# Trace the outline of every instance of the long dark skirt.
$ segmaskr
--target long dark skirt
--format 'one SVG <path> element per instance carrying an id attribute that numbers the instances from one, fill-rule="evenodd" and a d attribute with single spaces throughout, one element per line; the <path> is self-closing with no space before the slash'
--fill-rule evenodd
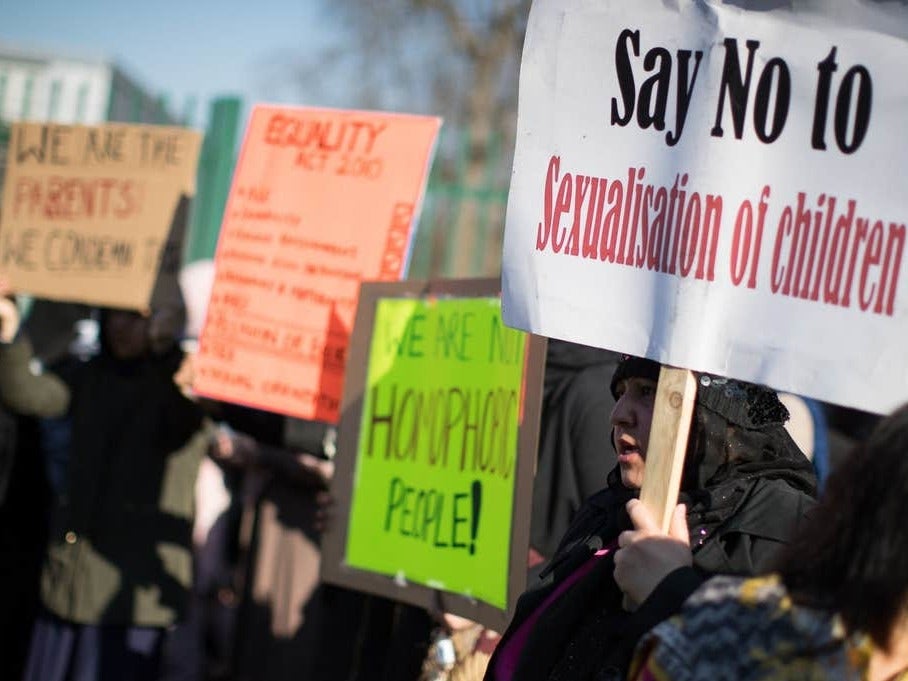
<path id="1" fill-rule="evenodd" d="M 164 630 L 159 628 L 139 627 L 79 625 L 45 614 L 35 624 L 28 662 L 23 681 L 154 681 L 159 674 Z"/>

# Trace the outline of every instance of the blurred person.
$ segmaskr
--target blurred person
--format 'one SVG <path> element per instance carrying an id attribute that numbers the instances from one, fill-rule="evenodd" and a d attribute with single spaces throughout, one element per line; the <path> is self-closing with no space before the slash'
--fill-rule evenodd
<path id="1" fill-rule="evenodd" d="M 65 384 L 52 374 L 41 371 L 34 359 L 30 336 L 21 328 L 19 311 L 6 280 L 0 280 L 0 557 L 0 640 L 0 679 L 17 679 L 21 677 L 32 626 L 39 610 L 38 578 L 47 532 L 46 515 L 51 499 L 39 450 L 38 420 L 62 415 L 68 407 L 69 392 Z"/>
<path id="2" fill-rule="evenodd" d="M 817 475 L 818 489 L 822 492 L 824 483 L 829 473 L 829 449 L 828 426 L 823 408 L 820 402 L 814 399 L 795 394 L 781 392 L 778 396 L 790 413 L 790 419 L 786 424 L 786 428 L 794 441 L 812 463 Z"/>
<path id="3" fill-rule="evenodd" d="M 25 331 L 33 342 L 36 362 L 43 370 L 59 376 L 66 382 L 70 382 L 82 365 L 99 352 L 98 337 L 97 310 L 86 305 L 42 299 L 36 299 L 32 303 L 29 313 L 23 324 Z M 53 496 L 57 497 L 64 492 L 70 450 L 71 420 L 68 412 L 61 415 L 39 419 L 40 447 L 44 462 L 46 474 Z"/>
<path id="4" fill-rule="evenodd" d="M 908 679 L 908 539 L 902 514 L 908 486 L 908 404 L 879 422 L 865 443 L 858 446 L 830 477 L 824 494 L 813 515 L 786 550 L 771 575 L 747 579 L 718 577 L 709 581 L 686 601 L 679 615 L 655 627 L 640 643 L 630 677 L 636 681 L 696 679 L 831 679 L 877 681 Z M 652 528 L 628 541 L 629 561 L 634 564 L 642 553 L 658 553 L 670 563 L 669 556 L 683 554 L 688 544 L 682 517 L 680 526 L 668 538 Z M 642 524 L 652 523 L 643 508 Z"/>
<path id="5" fill-rule="evenodd" d="M 318 631 L 304 626 L 311 610 L 310 599 L 318 585 L 319 539 L 315 523 L 315 496 L 326 487 L 334 469 L 326 454 L 333 449 L 334 428 L 319 422 L 301 420 L 237 404 L 200 399 L 207 414 L 216 422 L 208 457 L 202 463 L 196 489 L 197 512 L 194 527 L 195 584 L 188 619 L 167 635 L 162 681 L 188 681 L 199 678 L 199 667 L 205 666 L 205 679 L 277 679 L 305 677 L 317 653 L 312 638 Z M 185 395 L 193 395 L 194 363 L 191 351 L 175 378 Z M 192 300 L 204 302 L 202 295 L 189 296 L 191 317 L 203 318 L 198 309 L 192 314 Z M 200 287 L 196 277 L 183 277 L 183 285 Z M 191 272 L 204 274 L 204 268 L 194 267 Z"/>
<path id="6" fill-rule="evenodd" d="M 237 619 L 235 681 L 274 681 L 309 678 L 325 681 L 393 681 L 417 678 L 427 650 L 433 623 L 431 616 L 422 608 L 319 581 L 320 536 L 330 519 L 331 495 L 326 491 L 333 475 L 336 429 L 321 422 L 286 419 L 281 437 L 247 437 L 253 430 L 228 417 L 235 432 L 221 442 L 222 454 L 245 462 L 248 488 L 257 491 L 246 497 L 240 543 L 249 558 L 242 561 Z M 258 411 L 261 416 L 277 416 Z"/>
<path id="7" fill-rule="evenodd" d="M 0 505 L 5 496 L 14 459 L 15 449 L 15 427 L 12 414 L 41 417 L 51 417 L 63 414 L 68 407 L 69 391 L 63 382 L 55 376 L 36 369 L 31 341 L 28 337 L 20 333 L 20 316 L 17 305 L 7 281 L 0 277 L 0 411 L 0 428 L 2 432 L 0 444 Z"/>
<path id="8" fill-rule="evenodd" d="M 214 260 L 203 259 L 194 261 L 183 266 L 177 276 L 181 292 L 185 301 L 186 311 L 185 337 L 194 343 L 201 335 L 213 287 L 215 272 Z"/>
<path id="9" fill-rule="evenodd" d="M 687 514 L 691 540 L 686 555 L 687 569 L 659 572 L 648 567 L 639 571 L 652 582 L 631 613 L 622 607 L 629 579 L 620 573 L 616 551 L 620 534 L 632 527 L 625 505 L 638 496 L 644 478 L 648 442 L 660 365 L 647 359 L 625 357 L 617 366 L 609 386 L 617 402 L 611 416 L 611 439 L 619 462 L 609 475 L 606 488 L 589 499 L 564 537 L 557 553 L 542 572 L 543 584 L 526 592 L 517 603 L 514 617 L 492 657 L 485 678 L 494 681 L 525 681 L 531 679 L 622 679 L 639 636 L 676 611 L 687 596 L 710 574 L 755 574 L 769 566 L 814 503 L 816 475 L 783 426 L 789 414 L 772 389 L 700 373 L 681 486 L 682 511 Z"/>
<path id="10" fill-rule="evenodd" d="M 305 626 L 314 632 L 317 653 L 311 677 L 323 681 L 386 681 L 413 680 L 418 678 L 429 647 L 434 623 L 431 615 L 423 608 L 381 597 L 327 584 L 320 584 L 311 601 L 311 618 Z"/>
<path id="11" fill-rule="evenodd" d="M 232 508 L 240 510 L 239 526 L 231 528 L 235 543 L 233 575 L 226 586 L 221 579 L 218 590 L 233 618 L 231 671 L 233 679 L 255 681 L 307 678 L 334 680 L 415 678 L 429 639 L 430 617 L 422 609 L 319 583 L 320 503 L 332 475 L 335 429 L 324 423 L 291 418 L 234 404 L 209 404 L 215 418 L 224 424 L 213 447 L 212 459 L 225 470 L 240 477 L 232 489 Z M 184 268 L 179 277 L 189 306 L 188 327 L 191 336 L 201 332 L 214 272 L 212 261 L 199 261 Z"/>
<path id="12" fill-rule="evenodd" d="M 100 353 L 72 376 L 71 451 L 65 491 L 55 509 L 41 580 L 44 613 L 35 626 L 25 678 L 29 681 L 156 679 L 165 629 L 181 620 L 187 607 L 191 578 L 191 528 L 195 477 L 209 438 L 200 407 L 185 397 L 173 379 L 184 357 L 175 342 L 182 328 L 182 297 L 171 287 L 156 285 L 149 314 L 107 308 L 100 314 Z"/>
<path id="13" fill-rule="evenodd" d="M 611 429 L 609 418 L 615 403 L 609 384 L 621 354 L 557 339 L 549 339 L 547 344 L 536 473 L 534 478 L 530 545 L 539 555 L 533 562 L 550 558 L 585 500 L 605 486 L 608 474 L 616 465 L 616 453 L 609 443 Z"/>
<path id="14" fill-rule="evenodd" d="M 162 681 L 190 681 L 199 678 L 199 668 L 205 666 L 205 679 L 248 678 L 298 678 L 312 652 L 301 632 L 309 598 L 318 580 L 318 547 L 311 520 L 314 494 L 325 485 L 327 460 L 304 452 L 321 452 L 328 425 L 287 418 L 280 414 L 203 398 L 199 401 L 211 418 L 219 422 L 207 457 L 203 460 L 195 492 L 197 512 L 193 529 L 195 581 L 188 619 L 170 632 L 166 640 Z M 186 337 L 183 342 L 188 357 L 175 378 L 186 396 L 193 396 L 194 355 L 205 318 L 214 278 L 214 263 L 204 259 L 184 266 L 178 276 L 187 311 Z"/>
<path id="15" fill-rule="evenodd" d="M 318 494 L 326 489 L 333 474 L 332 463 L 334 428 L 324 423 L 291 418 L 222 404 L 224 424 L 220 427 L 213 450 L 215 460 L 242 471 L 242 518 L 239 530 L 239 553 L 236 577 L 236 626 L 233 636 L 233 679 L 263 681 L 309 677 L 319 655 L 319 628 L 311 625 L 315 606 L 313 598 L 319 588 L 320 536 L 316 520 Z"/>
<path id="16" fill-rule="evenodd" d="M 183 618 L 168 629 L 164 638 L 159 681 L 213 681 L 230 678 L 230 650 L 234 628 L 235 600 L 232 590 L 232 577 L 236 561 L 236 536 L 239 506 L 236 493 L 242 480 L 239 474 L 211 456 L 201 458 L 193 492 L 192 551 L 193 575 L 189 601 Z M 197 402 L 210 420 L 222 418 L 220 403 L 197 395 L 194 389 L 196 372 L 195 357 L 213 283 L 214 267 L 210 259 L 185 264 L 174 276 L 185 306 L 185 324 L 180 346 L 185 355 L 173 379 L 186 398 Z M 215 443 L 217 428 L 212 428 L 207 455 Z M 176 267 L 177 258 L 170 262 Z"/>

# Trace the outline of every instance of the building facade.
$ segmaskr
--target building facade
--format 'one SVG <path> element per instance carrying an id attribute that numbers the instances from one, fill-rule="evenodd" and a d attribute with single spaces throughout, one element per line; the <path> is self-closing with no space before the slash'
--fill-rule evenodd
<path id="1" fill-rule="evenodd" d="M 162 99 L 147 92 L 114 63 L 108 60 L 79 58 L 38 52 L 0 45 L 0 123 L 21 120 L 91 125 L 109 121 L 175 124 L 176 120 L 167 110 Z"/>

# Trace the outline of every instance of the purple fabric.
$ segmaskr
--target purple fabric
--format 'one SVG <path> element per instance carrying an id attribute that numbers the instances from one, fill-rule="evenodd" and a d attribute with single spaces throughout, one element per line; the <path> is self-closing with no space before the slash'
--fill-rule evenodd
<path id="1" fill-rule="evenodd" d="M 573 585 L 591 571 L 596 562 L 618 546 L 616 541 L 598 551 L 580 566 L 550 593 L 534 612 L 517 628 L 499 652 L 494 671 L 496 681 L 511 681 L 516 670 L 520 655 L 535 624 L 545 610 Z"/>
<path id="2" fill-rule="evenodd" d="M 43 615 L 35 624 L 28 663 L 23 681 L 154 681 L 158 678 L 164 629 L 158 628 L 99 625 L 80 625 L 64 621 L 51 615 Z"/>

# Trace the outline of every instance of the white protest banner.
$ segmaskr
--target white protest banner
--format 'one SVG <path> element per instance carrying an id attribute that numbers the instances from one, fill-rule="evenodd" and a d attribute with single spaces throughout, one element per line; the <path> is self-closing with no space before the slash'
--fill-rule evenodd
<path id="1" fill-rule="evenodd" d="M 506 323 L 536 333 L 646 356 L 664 363 L 764 383 L 779 389 L 884 413 L 908 398 L 908 273 L 903 273 L 908 202 L 904 176 L 908 170 L 908 83 L 901 66 L 908 62 L 908 8 L 891 3 L 868 6 L 852 2 L 812 3 L 835 17 L 809 7 L 750 12 L 731 5 L 683 0 L 536 0 L 531 11 L 521 70 L 518 131 L 503 254 L 503 313 Z"/>

